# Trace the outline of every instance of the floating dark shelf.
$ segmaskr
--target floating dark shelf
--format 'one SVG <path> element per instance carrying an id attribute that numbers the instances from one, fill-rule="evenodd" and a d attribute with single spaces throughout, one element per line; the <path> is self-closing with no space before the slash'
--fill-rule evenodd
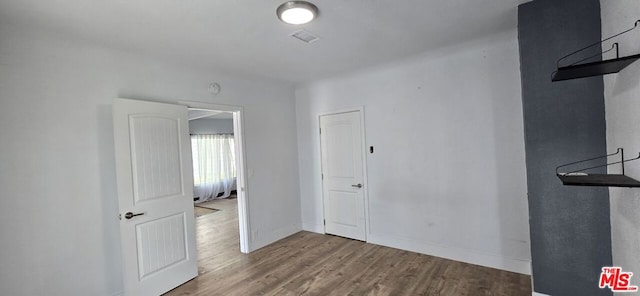
<path id="1" fill-rule="evenodd" d="M 637 158 L 628 159 L 624 159 L 624 152 L 622 148 L 618 148 L 615 153 L 574 162 L 559 166 L 556 169 L 556 176 L 562 181 L 563 185 L 578 186 L 593 186 L 616 187 L 640 187 L 640 181 L 634 179 L 629 177 L 624 174 L 624 164 L 627 162 L 640 159 L 640 153 Z M 620 161 L 593 166 L 560 174 L 559 169 L 577 165 L 578 164 L 588 163 L 600 159 L 605 159 L 615 155 L 620 155 Z M 606 167 L 615 164 L 620 164 L 622 174 L 588 174 L 583 171 Z"/>
<path id="2" fill-rule="evenodd" d="M 602 40 L 573 52 L 561 58 L 556 62 L 557 70 L 552 75 L 552 81 L 560 81 L 572 79 L 603 75 L 617 73 L 640 58 L 640 54 L 623 57 L 619 57 L 619 46 L 617 42 L 612 44 L 611 49 L 600 52 L 605 41 L 608 41 L 633 30 L 640 25 L 640 20 L 637 20 L 632 28 L 619 33 Z M 616 58 L 602 61 L 590 62 L 585 62 L 591 59 L 597 58 L 601 59 L 602 55 L 615 49 Z M 591 48 L 597 48 L 600 53 L 586 57 L 580 57 L 587 51 L 584 51 Z M 573 60 L 577 59 L 579 57 L 581 58 L 570 65 L 560 66 L 566 60 L 570 58 Z"/>
<path id="3" fill-rule="evenodd" d="M 561 67 L 554 74 L 551 81 L 558 81 L 602 75 L 616 73 L 623 69 L 640 58 L 640 54 L 619 58 L 576 65 Z"/>
<path id="4" fill-rule="evenodd" d="M 591 174 L 589 175 L 558 175 L 558 176 L 564 185 L 575 186 L 595 186 L 618 187 L 640 187 L 640 182 L 627 176 L 618 174 Z"/>

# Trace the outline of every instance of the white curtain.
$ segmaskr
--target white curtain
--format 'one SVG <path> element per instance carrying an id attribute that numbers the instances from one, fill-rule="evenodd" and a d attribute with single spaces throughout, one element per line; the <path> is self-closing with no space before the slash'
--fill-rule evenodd
<path id="1" fill-rule="evenodd" d="M 212 199 L 229 197 L 231 190 L 235 189 L 236 172 L 234 139 L 233 135 L 227 134 L 223 134 L 209 135 L 192 135 L 191 138 L 194 173 L 194 196 L 200 198 L 195 202 L 204 202 Z M 217 195 L 223 193 L 221 197 Z"/>

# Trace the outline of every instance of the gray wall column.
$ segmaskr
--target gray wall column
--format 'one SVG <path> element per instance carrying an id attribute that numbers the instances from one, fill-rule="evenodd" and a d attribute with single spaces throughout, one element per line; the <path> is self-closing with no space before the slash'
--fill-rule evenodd
<path id="1" fill-rule="evenodd" d="M 550 295 L 611 295 L 611 291 L 597 288 L 601 267 L 612 265 L 610 220 L 609 213 L 609 193 L 607 187 L 585 187 L 563 186 L 555 174 L 555 167 L 562 164 L 607 154 L 603 77 L 595 77 L 551 83 L 551 74 L 556 68 L 557 59 L 578 49 L 601 40 L 600 4 L 598 0 L 538 0 L 521 5 L 518 10 L 518 26 L 521 66 L 527 174 L 534 291 Z"/>

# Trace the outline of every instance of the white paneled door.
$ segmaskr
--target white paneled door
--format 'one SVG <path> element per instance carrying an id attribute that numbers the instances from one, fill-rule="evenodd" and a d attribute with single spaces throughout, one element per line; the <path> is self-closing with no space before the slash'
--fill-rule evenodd
<path id="1" fill-rule="evenodd" d="M 359 240 L 366 240 L 363 156 L 363 148 L 361 117 L 361 111 L 349 112 L 320 116 L 320 130 L 323 188 L 323 195 L 325 226 L 325 232 L 327 233 Z"/>
<path id="2" fill-rule="evenodd" d="M 137 296 L 150 295 L 160 295 L 197 276 L 197 266 L 193 201 L 193 176 L 186 106 L 121 99 L 114 99 L 113 116 L 118 193 L 120 218 L 125 295 Z"/>

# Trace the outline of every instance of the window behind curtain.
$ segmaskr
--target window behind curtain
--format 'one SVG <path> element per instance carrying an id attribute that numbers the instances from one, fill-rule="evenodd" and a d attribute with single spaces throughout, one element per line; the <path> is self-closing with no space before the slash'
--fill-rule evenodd
<path id="1" fill-rule="evenodd" d="M 194 185 L 199 186 L 207 184 L 213 184 L 232 181 L 236 177 L 235 154 L 234 137 L 230 134 L 208 134 L 206 135 L 192 135 L 191 138 L 194 173 Z"/>

